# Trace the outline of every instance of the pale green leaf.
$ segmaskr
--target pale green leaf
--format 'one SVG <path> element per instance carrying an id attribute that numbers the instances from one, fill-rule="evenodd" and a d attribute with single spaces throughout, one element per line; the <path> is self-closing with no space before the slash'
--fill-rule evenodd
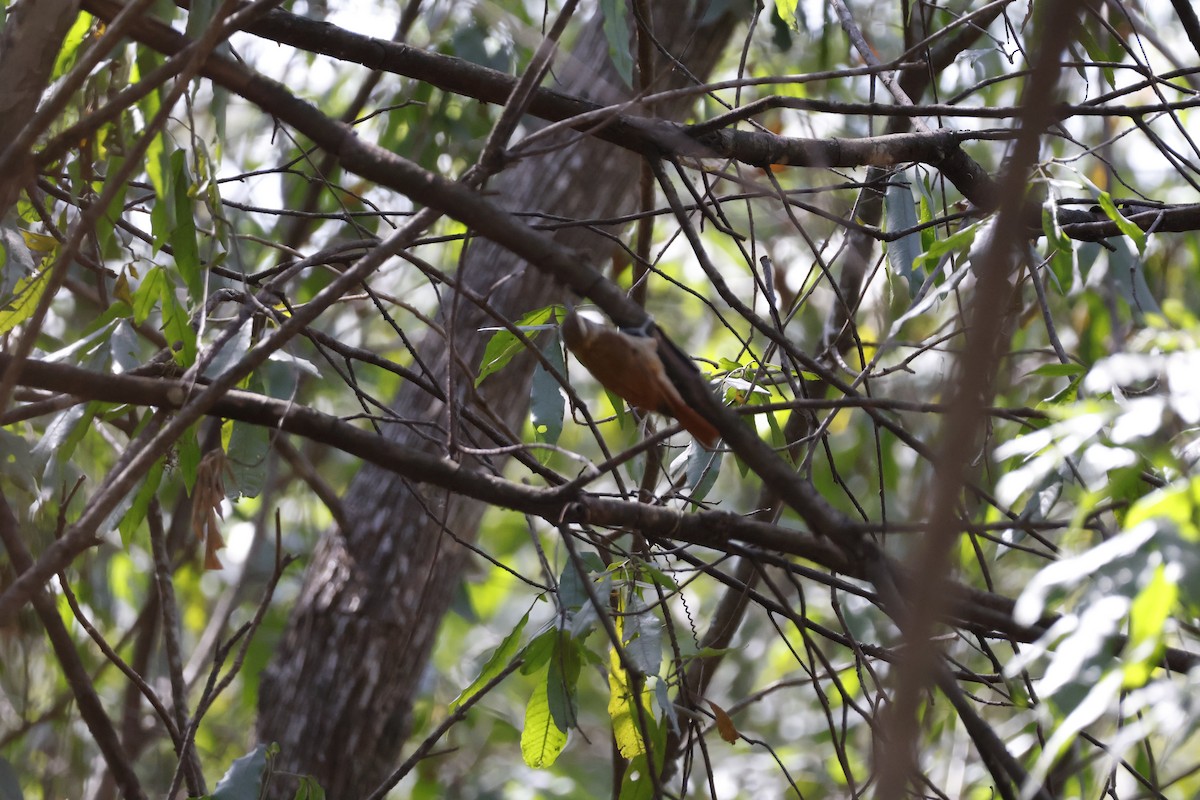
<path id="1" fill-rule="evenodd" d="M 0 310 L 0 334 L 6 333 L 32 316 L 49 283 L 51 272 L 48 268 L 42 270 L 35 274 L 21 278 L 17 282 L 14 296 L 4 308 Z"/>
<path id="2" fill-rule="evenodd" d="M 520 745 L 523 759 L 529 767 L 541 769 L 553 765 L 567 743 L 567 733 L 557 726 L 551 713 L 547 693 L 547 670 L 540 674 L 527 705 Z"/>
<path id="3" fill-rule="evenodd" d="M 484 665 L 480 673 L 449 705 L 449 711 L 453 712 L 470 700 L 489 682 L 497 676 L 514 658 L 520 646 L 520 640 L 530 615 L 526 613 L 493 653 Z"/>

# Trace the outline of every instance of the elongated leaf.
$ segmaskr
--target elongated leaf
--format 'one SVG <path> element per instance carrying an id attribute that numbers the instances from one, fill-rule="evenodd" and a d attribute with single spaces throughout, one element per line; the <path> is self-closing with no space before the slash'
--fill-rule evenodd
<path id="1" fill-rule="evenodd" d="M 520 671 L 527 675 L 533 674 L 544 667 L 549 661 L 553 653 L 555 642 L 558 631 L 554 629 L 544 631 L 533 639 L 525 649 L 524 654 L 524 663 Z"/>
<path id="2" fill-rule="evenodd" d="M 508 330 L 497 330 L 486 346 L 475 385 L 480 385 L 485 378 L 503 368 L 518 354 L 524 349 L 520 340 Z M 514 325 L 523 331 L 541 329 L 560 306 L 550 305 L 527 313 Z"/>
<path id="3" fill-rule="evenodd" d="M 657 675 L 662 661 L 662 624 L 657 616 L 640 600 L 635 600 L 630 606 L 630 611 L 625 618 L 625 627 L 628 637 L 625 647 L 626 653 L 635 667 L 645 675 Z"/>
<path id="4" fill-rule="evenodd" d="M 325 800 L 326 795 L 322 787 L 310 776 L 301 776 L 299 786 L 292 800 Z"/>
<path id="5" fill-rule="evenodd" d="M 264 778 L 267 766 L 267 746 L 260 745 L 252 751 L 233 762 L 210 796 L 210 800 L 258 800 L 262 793 Z"/>
<path id="6" fill-rule="evenodd" d="M 164 466 L 161 458 L 150 468 L 142 482 L 132 504 L 118 525 L 122 543 L 127 547 L 132 539 L 133 535 L 144 521 L 150 502 L 156 494 L 162 478 Z"/>
<path id="7" fill-rule="evenodd" d="M 707 702 L 714 715 L 718 733 L 723 740 L 731 744 L 737 741 L 740 735 L 734 723 L 726 711 L 720 706 L 710 700 Z"/>
<path id="8" fill-rule="evenodd" d="M 1130 608 L 1129 639 L 1125 649 L 1126 662 L 1123 669 L 1123 686 L 1128 689 L 1138 688 L 1146 684 L 1161 661 L 1161 655 L 1166 645 L 1164 638 L 1165 628 L 1170 615 L 1175 609 L 1180 594 L 1178 582 L 1170 575 L 1177 575 L 1179 570 L 1168 570 L 1166 566 L 1159 564 L 1154 571 L 1154 576 L 1135 598 Z"/>
<path id="9" fill-rule="evenodd" d="M 182 150 L 177 150 L 169 156 L 172 176 L 170 200 L 173 204 L 173 219 L 169 236 L 175 262 L 191 299 L 196 302 L 203 297 L 203 283 L 194 217 L 195 201 L 192 180 L 187 168 L 187 154 Z"/>
<path id="10" fill-rule="evenodd" d="M 527 704 L 523 730 L 521 737 L 521 752 L 526 765 L 535 768 L 546 768 L 554 764 L 567 741 L 567 733 L 559 728 L 555 722 L 551 713 L 547 693 L 547 677 L 549 670 L 548 666 L 538 677 L 534 691 Z"/>
<path id="11" fill-rule="evenodd" d="M 267 427 L 236 421 L 233 424 L 227 451 L 233 479 L 231 488 L 231 493 L 245 497 L 258 497 L 267 481 L 267 460 L 271 447 L 271 432 Z"/>
<path id="12" fill-rule="evenodd" d="M 189 366 L 194 363 L 197 355 L 197 345 L 196 334 L 192 327 L 186 310 L 175 297 L 174 288 L 170 283 L 164 280 L 160 286 L 160 298 L 163 319 L 162 330 L 167 339 L 176 362 L 182 366 Z"/>
<path id="13" fill-rule="evenodd" d="M 51 273 L 48 267 L 33 275 L 21 278 L 17 282 L 14 296 L 5 309 L 0 309 L 0 334 L 6 333 L 32 316 L 48 285 Z"/>
<path id="14" fill-rule="evenodd" d="M 531 387 L 531 421 L 536 440 L 549 444 L 556 444 L 562 432 L 565 415 L 566 402 L 558 381 L 539 363 L 534 370 Z M 557 337 L 546 336 L 547 342 L 541 351 L 543 355 L 561 374 L 565 374 L 565 361 L 561 345 Z M 537 451 L 548 457 L 551 452 L 544 450 Z"/>
<path id="15" fill-rule="evenodd" d="M 800 31 L 799 0 L 775 0 L 776 11 L 779 17 L 793 30 Z"/>
<path id="16" fill-rule="evenodd" d="M 32 451 L 33 457 L 46 465 L 44 479 L 47 485 L 57 485 L 66 480 L 66 472 L 78 443 L 87 432 L 95 415 L 97 404 L 91 403 L 72 406 L 57 414 L 47 427 L 41 439 Z"/>
<path id="17" fill-rule="evenodd" d="M 614 646 L 610 651 L 608 673 L 610 694 L 608 708 L 614 740 L 623 758 L 631 759 L 645 753 L 646 749 L 639 725 L 638 710 L 635 706 L 639 699 L 634 696 L 631 678 L 624 668 L 617 650 Z M 622 629 L 618 621 L 618 633 Z M 645 716 L 650 717 L 648 711 Z"/>
<path id="18" fill-rule="evenodd" d="M 0 427 L 0 475 L 13 486 L 18 486 L 32 496 L 37 494 L 36 478 L 37 473 L 35 456 L 26 440 Z"/>
<path id="19" fill-rule="evenodd" d="M 155 307 L 160 301 L 166 279 L 165 270 L 161 267 L 155 266 L 145 274 L 133 296 L 133 309 L 135 322 L 141 324 L 145 322 Z"/>
<path id="20" fill-rule="evenodd" d="M 945 238 L 937 240 L 928 250 L 917 257 L 913 265 L 913 269 L 922 269 L 927 262 L 937 263 L 943 255 L 956 250 L 966 251 L 974 241 L 979 229 L 979 223 L 964 228 Z"/>
<path id="21" fill-rule="evenodd" d="M 673 475 L 683 472 L 690 497 L 697 502 L 702 501 L 714 485 L 720 471 L 723 455 L 720 450 L 709 451 L 693 441 L 677 459 L 669 466 Z M 767 416 L 773 419 L 773 414 Z"/>
<path id="22" fill-rule="evenodd" d="M 52 76 L 52 80 L 56 80 L 72 68 L 76 62 L 81 48 L 86 39 L 94 18 L 87 14 L 80 13 L 64 38 L 54 65 Z"/>
<path id="23" fill-rule="evenodd" d="M 1109 219 L 1115 223 L 1120 231 L 1132 240 L 1140 254 L 1144 254 L 1146 243 L 1146 234 L 1137 225 L 1126 218 L 1117 207 L 1108 192 L 1101 192 L 1098 197 L 1098 203 Z"/>
<path id="24" fill-rule="evenodd" d="M 627 9 L 625 0 L 600 0 L 600 7 L 604 17 L 603 26 L 608 45 L 609 54 L 617 71 L 628 87 L 633 87 L 633 59 L 630 49 L 630 33 L 627 17 Z"/>
<path id="25" fill-rule="evenodd" d="M 1042 227 L 1045 238 L 1046 253 L 1049 257 L 1050 275 L 1054 278 L 1053 282 L 1047 280 L 1047 285 L 1057 284 L 1058 290 L 1064 294 L 1074 289 L 1081 279 L 1077 255 L 1074 247 L 1070 240 L 1063 232 L 1058 222 L 1053 203 L 1049 201 L 1042 208 Z"/>
<path id="26" fill-rule="evenodd" d="M 547 679 L 547 700 L 551 715 L 557 727 L 564 732 L 577 727 L 578 713 L 576 698 L 577 683 L 583 661 L 580 643 L 571 636 L 569 632 L 560 630 L 555 640 L 555 650 L 549 664 Z"/>
<path id="27" fill-rule="evenodd" d="M 578 570 L 573 562 L 568 561 L 564 566 L 558 578 L 558 594 L 560 607 L 568 612 L 575 611 L 590 603 L 589 598 Z M 586 572 L 590 575 L 602 575 L 607 571 L 603 562 L 595 552 L 586 552 L 581 554 L 581 561 Z"/>
<path id="28" fill-rule="evenodd" d="M 1075 376 L 1086 372 L 1086 368 L 1082 365 L 1074 363 L 1063 364 L 1059 363 L 1053 363 L 1040 366 L 1026 374 L 1033 376 L 1052 377 L 1062 377 Z"/>
<path id="29" fill-rule="evenodd" d="M 921 235 L 917 233 L 911 233 L 887 244 L 887 255 L 889 266 L 894 274 L 904 279 L 908 284 L 910 296 L 915 296 L 923 283 L 924 277 L 914 266 L 923 249 Z M 912 193 L 908 186 L 896 183 L 889 186 L 886 191 L 885 202 L 889 232 L 913 228 L 917 226 L 918 220 Z"/>
<path id="30" fill-rule="evenodd" d="M 656 796 L 654 783 L 649 774 L 647 756 L 643 754 L 630 760 L 624 775 L 619 796 L 620 800 L 650 800 Z M 652 721 L 647 722 L 653 745 L 652 750 L 657 771 L 661 774 L 665 753 L 665 726 L 656 724 Z"/>
<path id="31" fill-rule="evenodd" d="M 505 638 L 484 665 L 480 673 L 449 705 L 449 711 L 452 712 L 471 699 L 489 682 L 499 674 L 507 664 L 511 662 L 520 647 L 521 638 L 529 617 L 527 612 Z"/>
<path id="32" fill-rule="evenodd" d="M 0 298 L 6 298 L 15 293 L 18 280 L 36 272 L 36 263 L 34 255 L 22 234 L 13 224 L 0 224 Z"/>

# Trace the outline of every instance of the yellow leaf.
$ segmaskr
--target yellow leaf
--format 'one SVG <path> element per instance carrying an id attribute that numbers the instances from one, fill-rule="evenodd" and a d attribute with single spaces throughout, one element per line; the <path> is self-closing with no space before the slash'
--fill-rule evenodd
<path id="1" fill-rule="evenodd" d="M 527 704 L 524 728 L 522 732 L 520 745 L 524 762 L 532 768 L 546 768 L 552 765 L 565 746 L 568 734 L 557 727 L 549 707 L 548 694 L 548 669 L 544 669 L 539 672 L 539 678 L 536 687 Z"/>
<path id="2" fill-rule="evenodd" d="M 649 722 L 649 714 L 645 711 L 649 694 L 645 689 L 642 693 L 640 708 L 636 705 L 640 700 L 634 696 L 629 675 L 622 666 L 619 653 L 615 647 L 610 649 L 609 677 L 610 695 L 608 707 L 614 738 L 619 751 L 624 758 L 631 759 L 646 752 L 638 716 L 644 713 Z M 623 627 L 618 619 L 617 628 L 619 635 Z"/>
<path id="3" fill-rule="evenodd" d="M 126 273 L 123 271 L 118 277 L 115 283 L 113 293 L 116 298 L 126 303 L 132 307 L 133 305 L 133 296 L 131 291 Z"/>
<path id="4" fill-rule="evenodd" d="M 53 252 L 59 243 L 50 235 L 38 233 L 26 230 L 20 230 L 21 234 L 30 250 L 36 255 L 43 255 Z"/>
<path id="5" fill-rule="evenodd" d="M 5 309 L 0 309 L 0 334 L 6 333 L 32 316 L 48 284 L 50 276 L 50 269 L 45 269 L 40 272 L 20 279 L 16 284 L 14 296 Z"/>

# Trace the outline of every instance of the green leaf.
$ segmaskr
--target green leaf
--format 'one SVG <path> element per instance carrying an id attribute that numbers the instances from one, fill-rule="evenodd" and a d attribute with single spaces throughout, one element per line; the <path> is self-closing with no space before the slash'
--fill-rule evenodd
<path id="1" fill-rule="evenodd" d="M 155 253 L 161 250 L 170 240 L 174 226 L 173 213 L 173 205 L 169 200 L 170 196 L 168 193 L 153 203 L 150 214 L 151 224 L 151 231 L 153 238 L 153 248 Z"/>
<path id="2" fill-rule="evenodd" d="M 198 468 L 202 455 L 200 451 L 197 431 L 199 423 L 189 428 L 176 442 L 175 451 L 177 458 L 180 472 L 183 477 L 186 490 L 190 494 L 194 487 L 198 472 Z"/>
<path id="3" fill-rule="evenodd" d="M 505 638 L 484 665 L 480 673 L 449 705 L 448 710 L 452 713 L 465 703 L 474 697 L 485 685 L 493 679 L 510 663 L 517 653 L 522 635 L 530 615 L 526 613 L 509 634 Z"/>
<path id="4" fill-rule="evenodd" d="M 150 502 L 154 497 L 160 484 L 164 469 L 163 459 L 159 459 L 148 471 L 144 478 L 131 506 L 117 526 L 121 536 L 122 544 L 128 547 L 134 534 L 145 519 Z"/>
<path id="5" fill-rule="evenodd" d="M 1144 522 L 1160 519 L 1168 520 L 1183 538 L 1193 541 L 1200 540 L 1200 526 L 1197 519 L 1197 510 L 1200 506 L 1200 476 L 1183 483 L 1170 486 L 1152 493 L 1134 503 L 1124 520 L 1124 526 L 1128 529 L 1134 528 Z"/>
<path id="6" fill-rule="evenodd" d="M 1159 564 L 1151 580 L 1134 599 L 1130 609 L 1129 639 L 1125 649 L 1126 661 L 1123 674 L 1123 686 L 1127 689 L 1138 688 L 1145 685 L 1160 662 L 1165 645 L 1163 638 L 1165 625 L 1179 597 L 1179 587 L 1177 582 L 1169 577 L 1165 565 Z"/>
<path id="7" fill-rule="evenodd" d="M 532 379 L 530 399 L 531 421 L 535 437 L 537 441 L 552 445 L 557 443 L 561 434 L 565 417 L 566 402 L 557 379 L 539 363 L 535 367 Z M 565 375 L 566 366 L 562 346 L 558 337 L 547 337 L 548 341 L 541 351 L 546 360 L 561 374 Z M 543 460 L 549 457 L 550 451 L 538 450 Z"/>
<path id="8" fill-rule="evenodd" d="M 216 0 L 192 0 L 189 6 L 189 11 L 185 31 L 188 38 L 199 39 L 209 26 L 216 14 L 217 6 Z"/>
<path id="9" fill-rule="evenodd" d="M 548 663 L 554 650 L 555 640 L 558 632 L 555 628 L 544 631 L 532 640 L 526 647 L 524 651 L 524 663 L 520 670 L 522 674 L 529 675 L 538 671 Z"/>
<path id="10" fill-rule="evenodd" d="M 1065 294 L 1073 290 L 1081 279 L 1078 262 L 1073 244 L 1063 232 L 1058 222 L 1053 203 L 1048 201 L 1042 208 L 1042 227 L 1045 238 L 1050 270 L 1061 292 Z"/>
<path id="11" fill-rule="evenodd" d="M 73 67 L 77 60 L 80 49 L 86 39 L 94 18 L 88 14 L 78 13 L 74 22 L 64 38 L 58 52 L 52 73 L 52 80 L 56 80 L 61 77 Z"/>
<path id="12" fill-rule="evenodd" d="M 1043 365 L 1027 373 L 1027 375 L 1033 376 L 1052 377 L 1062 377 L 1079 375 L 1086 372 L 1087 368 L 1082 365 L 1075 363 L 1052 363 Z"/>
<path id="13" fill-rule="evenodd" d="M 117 239 L 118 222 L 122 219 L 125 207 L 128 184 L 123 184 L 116 192 L 105 211 L 103 223 L 96 226 L 100 252 L 110 253 Z M 122 169 L 126 160 L 122 155 L 110 154 L 106 170 L 107 174 L 118 174 Z"/>
<path id="14" fill-rule="evenodd" d="M 175 361 L 182 366 L 187 367 L 193 364 L 197 356 L 197 343 L 196 334 L 190 324 L 190 320 L 186 310 L 176 298 L 173 286 L 164 279 L 160 286 L 159 298 L 161 303 L 163 320 L 162 329 L 171 349 Z"/>
<path id="15" fill-rule="evenodd" d="M 647 757 L 643 754 L 636 757 L 629 762 L 626 768 L 619 795 L 619 800 L 652 800 L 655 795 L 654 783 L 649 776 L 647 768 Z"/>
<path id="16" fill-rule="evenodd" d="M 534 768 L 546 768 L 554 764 L 567 741 L 567 733 L 558 727 L 550 710 L 548 695 L 547 667 L 536 682 L 534 690 L 527 704 L 524 725 L 520 743 L 522 755 L 527 766 Z"/>
<path id="17" fill-rule="evenodd" d="M 928 250 L 917 257 L 912 265 L 914 270 L 923 268 L 926 263 L 936 264 L 946 253 L 957 251 L 966 251 L 972 244 L 979 229 L 980 224 L 976 223 L 960 230 L 946 238 L 937 240 Z"/>
<path id="18" fill-rule="evenodd" d="M 801 29 L 799 24 L 800 20 L 799 13 L 799 0 L 775 0 L 776 11 L 779 17 L 786 22 L 791 29 L 799 32 Z"/>
<path id="19" fill-rule="evenodd" d="M 265 485 L 267 477 L 267 462 L 271 447 L 271 430 L 266 427 L 234 420 L 228 446 L 226 449 L 233 478 L 232 486 L 227 487 L 234 496 L 239 494 L 244 497 L 257 497 Z"/>
<path id="20" fill-rule="evenodd" d="M 28 442 L 23 438 L 0 427 L 0 476 L 11 482 L 10 486 L 18 486 L 32 496 L 37 494 L 37 462 Z"/>
<path id="21" fill-rule="evenodd" d="M 633 665 L 644 675 L 657 675 L 662 662 L 662 624 L 659 619 L 643 601 L 635 599 L 625 619 L 625 630 L 628 637 L 625 645 L 626 653 Z"/>
<path id="22" fill-rule="evenodd" d="M 485 378 L 503 368 L 518 354 L 524 349 L 524 344 L 512 333 L 507 329 L 496 331 L 486 346 L 478 375 L 475 381 L 475 387 L 479 386 Z M 550 305 L 527 313 L 514 324 L 521 331 L 545 329 L 547 321 L 561 307 L 557 305 Z"/>
<path id="23" fill-rule="evenodd" d="M 719 474 L 723 455 L 720 450 L 710 451 L 705 449 L 693 440 L 680 456 L 674 460 L 670 466 L 671 473 L 677 475 L 683 473 L 690 498 L 697 502 L 702 501 L 714 485 Z"/>
<path id="24" fill-rule="evenodd" d="M 1086 26 L 1079 26 L 1077 33 L 1079 40 L 1083 45 L 1091 61 L 1097 64 L 1102 64 L 1101 71 L 1110 89 L 1116 89 L 1115 70 L 1109 63 L 1122 61 L 1122 54 L 1118 51 L 1114 53 L 1110 49 L 1106 49 L 1095 37 L 1094 33 Z M 1086 81 L 1087 77 L 1082 67 L 1076 69 Z M 1106 39 L 1112 38 L 1104 33 Z"/>
<path id="25" fill-rule="evenodd" d="M 571 612 L 576 611 L 589 603 L 589 598 L 583 582 L 586 578 L 581 577 L 573 561 L 568 560 L 560 573 L 557 588 L 559 605 L 564 611 Z M 601 562 L 599 569 L 595 569 L 591 564 L 586 568 L 589 573 L 604 573 L 604 567 Z M 584 553 L 583 558 L 590 556 L 598 562 L 598 557 L 593 553 Z"/>
<path id="26" fill-rule="evenodd" d="M 581 645 L 569 632 L 560 630 L 555 640 L 554 654 L 549 663 L 547 674 L 547 702 L 552 717 L 559 730 L 566 731 L 576 727 L 578 722 L 578 711 L 576 697 L 577 684 L 583 660 Z"/>
<path id="27" fill-rule="evenodd" d="M 629 759 L 645 753 L 645 745 L 640 728 L 639 714 L 648 721 L 651 717 L 644 702 L 634 696 L 632 677 L 626 672 L 616 648 L 611 646 L 608 668 L 609 688 L 610 692 L 608 709 L 614 740 L 622 756 Z M 622 626 L 621 619 L 617 619 L 617 627 L 620 634 Z"/>
<path id="28" fill-rule="evenodd" d="M 1106 192 L 1099 192 L 1098 203 L 1110 220 L 1114 222 L 1122 233 L 1132 240 L 1139 254 L 1144 254 L 1146 245 L 1146 235 L 1143 230 L 1124 216 L 1119 210 L 1113 201 L 1110 194 Z"/>
<path id="29" fill-rule="evenodd" d="M 175 263 L 193 301 L 199 301 L 203 296 L 203 281 L 194 220 L 194 209 L 193 184 L 187 168 L 187 154 L 181 149 L 172 153 L 169 160 L 172 175 L 169 200 L 172 204 L 174 213 L 169 235 Z"/>
<path id="30" fill-rule="evenodd" d="M 260 745 L 251 752 L 234 761 L 211 795 L 209 795 L 210 800 L 259 800 L 263 790 L 263 783 L 267 768 L 267 746 Z"/>
<path id="31" fill-rule="evenodd" d="M 0 312 L 0 334 L 6 333 L 32 316 L 49 283 L 51 272 L 50 268 L 44 268 L 35 274 L 21 278 L 17 282 L 14 296 Z"/>
<path id="32" fill-rule="evenodd" d="M 56 486 L 68 482 L 68 471 L 72 469 L 72 457 L 79 443 L 91 428 L 91 424 L 99 404 L 95 402 L 71 406 L 53 417 L 32 453 L 35 458 L 45 464 L 44 485 Z"/>
<path id="33" fill-rule="evenodd" d="M 632 414 L 627 411 L 625 401 L 622 397 L 606 389 L 605 393 L 610 405 L 613 409 L 619 428 L 623 430 L 636 425 L 636 421 Z"/>
<path id="34" fill-rule="evenodd" d="M 1039 402 L 1036 407 L 1039 410 L 1044 410 L 1058 406 L 1064 406 L 1069 404 L 1075 402 L 1078 397 L 1079 389 L 1085 377 L 1086 376 L 1081 374 L 1070 381 L 1068 385 L 1050 397 Z M 1036 427 L 1039 423 L 1031 420 L 1031 424 Z"/>
<path id="35" fill-rule="evenodd" d="M 0 223 L 0 297 L 6 298 L 15 291 L 18 279 L 31 275 L 37 271 L 37 262 L 21 231 L 11 223 Z"/>
<path id="36" fill-rule="evenodd" d="M 608 45 L 609 55 L 619 75 L 628 87 L 633 87 L 633 59 L 630 49 L 630 31 L 628 26 L 627 9 L 625 0 L 600 0 L 600 7 L 604 18 L 603 27 Z"/>
<path id="37" fill-rule="evenodd" d="M 145 274 L 133 296 L 133 310 L 135 323 L 143 324 L 160 300 L 166 280 L 165 269 L 156 265 Z"/>
<path id="38" fill-rule="evenodd" d="M 619 796 L 620 800 L 651 800 L 655 797 L 654 784 L 649 775 L 647 767 L 648 761 L 644 753 L 630 760 L 623 777 Z M 666 727 L 648 719 L 647 721 L 653 744 L 653 753 L 657 772 L 661 775 L 665 754 L 665 735 Z"/>
<path id="39" fill-rule="evenodd" d="M 897 240 L 888 242 L 886 246 L 888 262 L 893 273 L 907 281 L 910 296 L 916 296 L 924 280 L 924 276 L 914 267 L 923 249 L 921 235 L 917 233 L 910 233 Z M 889 232 L 913 228 L 919 225 L 912 192 L 908 186 L 893 182 L 886 190 L 885 201 L 888 228 Z"/>
<path id="40" fill-rule="evenodd" d="M 292 800 L 325 800 L 325 793 L 323 789 L 315 779 L 310 776 L 306 775 L 300 777 L 300 784 L 295 795 Z"/>
<path id="41" fill-rule="evenodd" d="M 163 133 L 156 134 L 147 147 L 145 159 L 146 171 L 160 203 L 165 203 L 169 195 L 169 160 L 167 156 L 167 146 Z M 142 101 L 145 117 L 149 119 L 156 115 L 161 106 L 159 97 L 157 92 L 150 92 Z"/>
<path id="42" fill-rule="evenodd" d="M 669 592 L 674 593 L 680 591 L 680 584 L 673 578 L 648 562 L 638 565 L 641 571 L 643 576 L 650 579 L 653 583 L 663 587 Z"/>

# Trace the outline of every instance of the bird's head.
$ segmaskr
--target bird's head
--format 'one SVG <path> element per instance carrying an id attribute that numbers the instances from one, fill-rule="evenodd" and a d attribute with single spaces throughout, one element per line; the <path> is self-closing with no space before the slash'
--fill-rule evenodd
<path id="1" fill-rule="evenodd" d="M 581 347 L 585 347 L 595 336 L 600 326 L 577 313 L 573 306 L 566 304 L 567 310 L 560 325 L 562 338 L 568 349 L 575 350 Z"/>

